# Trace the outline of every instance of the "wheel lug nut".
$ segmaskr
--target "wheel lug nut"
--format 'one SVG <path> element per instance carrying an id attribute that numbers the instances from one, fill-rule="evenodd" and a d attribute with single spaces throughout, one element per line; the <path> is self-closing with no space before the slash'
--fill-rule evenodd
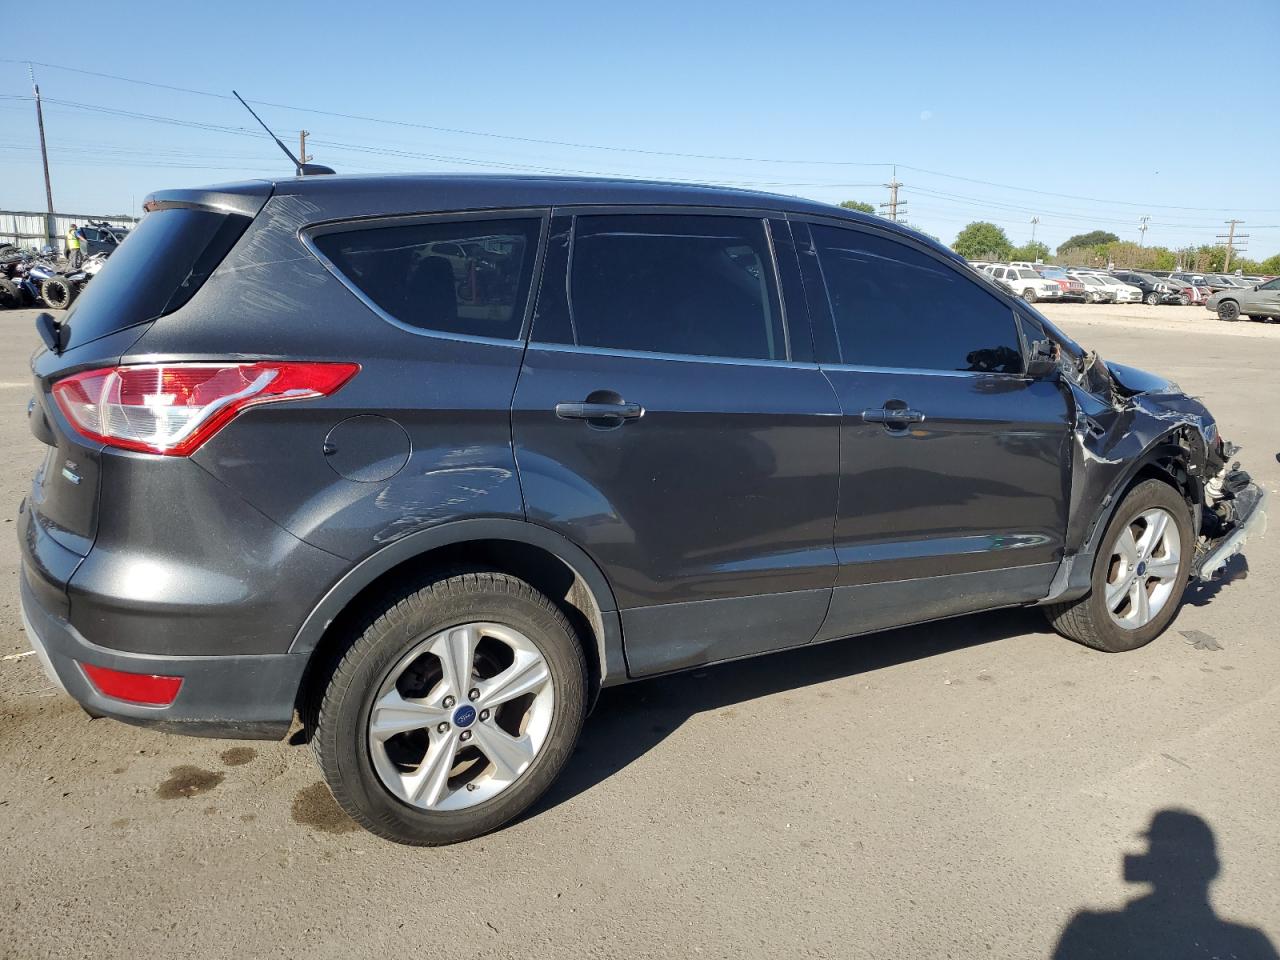
<path id="1" fill-rule="evenodd" d="M 437 727 L 437 731 L 442 734 L 447 733 L 449 729 L 449 723 L 445 722 L 441 722 Z"/>
<path id="2" fill-rule="evenodd" d="M 470 690 L 468 695 L 470 700 L 474 701 L 478 699 L 480 695 L 478 688 L 474 688 Z"/>
<path id="3" fill-rule="evenodd" d="M 477 785 L 474 783 L 468 783 L 465 788 L 469 791 L 474 791 L 477 789 Z"/>
<path id="4" fill-rule="evenodd" d="M 490 715 L 490 711 L 486 709 L 480 712 L 479 717 L 480 721 L 487 721 Z"/>
<path id="5" fill-rule="evenodd" d="M 466 730 L 461 733 L 459 739 L 463 742 L 469 741 L 472 735 L 470 730 Z"/>
<path id="6" fill-rule="evenodd" d="M 443 701 L 443 706 L 446 708 L 451 708 L 455 705 L 456 701 L 453 696 L 446 696 Z"/>

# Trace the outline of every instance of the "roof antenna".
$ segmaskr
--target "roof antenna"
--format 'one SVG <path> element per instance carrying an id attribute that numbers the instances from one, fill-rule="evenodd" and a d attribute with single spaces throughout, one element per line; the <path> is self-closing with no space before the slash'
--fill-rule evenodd
<path id="1" fill-rule="evenodd" d="M 301 162 L 273 132 L 240 95 L 233 90 L 233 94 L 258 122 L 295 166 L 296 175 L 301 176 L 329 174 L 335 174 L 334 170 L 328 166 Z"/>

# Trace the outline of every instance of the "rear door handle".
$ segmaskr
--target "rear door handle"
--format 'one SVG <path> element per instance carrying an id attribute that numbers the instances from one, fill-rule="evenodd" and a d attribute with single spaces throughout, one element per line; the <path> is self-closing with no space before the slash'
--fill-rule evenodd
<path id="1" fill-rule="evenodd" d="M 638 419 L 644 415 L 644 409 L 639 403 L 619 402 L 564 402 L 555 404 L 555 413 L 558 418 L 568 420 L 596 420 L 621 421 Z"/>
<path id="2" fill-rule="evenodd" d="M 892 426 L 923 422 L 925 418 L 925 413 L 907 408 L 886 407 L 884 408 L 863 410 L 861 416 L 864 422 L 885 424 Z"/>

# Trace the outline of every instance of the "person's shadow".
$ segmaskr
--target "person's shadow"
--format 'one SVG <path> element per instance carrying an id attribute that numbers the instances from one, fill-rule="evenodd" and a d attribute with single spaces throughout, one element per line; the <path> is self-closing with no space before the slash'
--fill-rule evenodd
<path id="1" fill-rule="evenodd" d="M 1163 960 L 1183 958 L 1232 958 L 1266 960 L 1279 957 L 1275 948 L 1263 930 L 1219 919 L 1209 900 L 1209 886 L 1221 870 L 1214 835 L 1207 822 L 1191 812 L 1169 809 L 1156 812 L 1145 835 L 1148 843 L 1147 853 L 1123 857 L 1123 877 L 1126 882 L 1151 884 L 1151 891 L 1130 901 L 1122 910 L 1107 912 L 1080 911 L 1067 923 L 1053 956 L 1057 960 L 1110 960 L 1114 958 L 1156 958 Z"/>

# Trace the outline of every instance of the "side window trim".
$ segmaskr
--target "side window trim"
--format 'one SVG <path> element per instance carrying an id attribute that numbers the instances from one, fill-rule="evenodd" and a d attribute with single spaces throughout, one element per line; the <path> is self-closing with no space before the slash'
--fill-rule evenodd
<path id="1" fill-rule="evenodd" d="M 550 280 L 564 284 L 564 303 L 573 343 L 538 340 L 536 324 L 528 332 L 528 344 L 539 349 L 563 352 L 736 365 L 802 366 L 813 367 L 814 360 L 793 360 L 792 342 L 797 333 L 793 327 L 778 261 L 778 256 L 769 222 L 785 218 L 786 213 L 752 208 L 656 205 L 612 205 L 561 205 L 550 209 L 550 221 L 566 219 L 570 222 L 568 249 L 561 276 Z M 579 345 L 571 288 L 578 218 L 582 216 L 627 216 L 631 215 L 698 216 L 730 217 L 761 222 L 768 250 L 767 267 L 771 271 L 778 301 L 786 357 L 773 359 L 694 354 Z M 538 295 L 530 301 L 541 300 L 543 283 L 539 283 Z M 544 247 L 550 230 L 544 229 Z M 539 272 L 544 267 L 540 259 Z"/>
<path id="2" fill-rule="evenodd" d="M 809 293 L 809 278 L 806 274 L 806 293 L 812 314 L 814 309 L 814 297 L 820 295 L 826 306 L 826 316 L 836 353 L 833 360 L 824 360 L 821 351 L 817 354 L 820 365 L 828 368 L 859 372 L 904 373 L 951 377 L 997 377 L 1025 380 L 1026 344 L 1018 318 L 1018 307 L 1006 289 L 994 283 L 980 286 L 982 290 L 1007 307 L 1010 313 L 1010 321 L 1018 340 L 1024 368 L 1024 372 L 972 371 L 914 367 L 899 367 L 845 362 L 833 308 L 830 303 L 829 292 L 811 232 L 807 228 L 810 223 L 865 234 L 901 244 L 924 255 L 963 276 L 960 266 L 950 261 L 925 245 L 892 231 L 879 229 L 874 226 L 835 217 L 827 217 L 808 214 L 790 217 L 794 228 L 804 225 L 808 236 L 808 251 L 814 262 L 816 278 L 820 283 L 817 293 Z M 815 342 L 817 337 L 815 320 Z"/>
<path id="3" fill-rule="evenodd" d="M 547 246 L 551 211 L 550 207 L 539 207 L 369 216 L 322 221 L 304 225 L 298 231 L 299 240 L 311 255 L 354 296 L 383 321 L 407 333 L 430 338 L 524 348 L 528 339 Z M 315 243 L 315 238 L 331 233 L 382 227 L 412 226 L 421 223 L 461 223 L 469 221 L 526 220 L 539 220 L 538 236 L 529 287 L 519 330 L 510 338 L 467 334 L 430 329 L 412 325 L 390 314 L 380 306 L 326 256 Z"/>

